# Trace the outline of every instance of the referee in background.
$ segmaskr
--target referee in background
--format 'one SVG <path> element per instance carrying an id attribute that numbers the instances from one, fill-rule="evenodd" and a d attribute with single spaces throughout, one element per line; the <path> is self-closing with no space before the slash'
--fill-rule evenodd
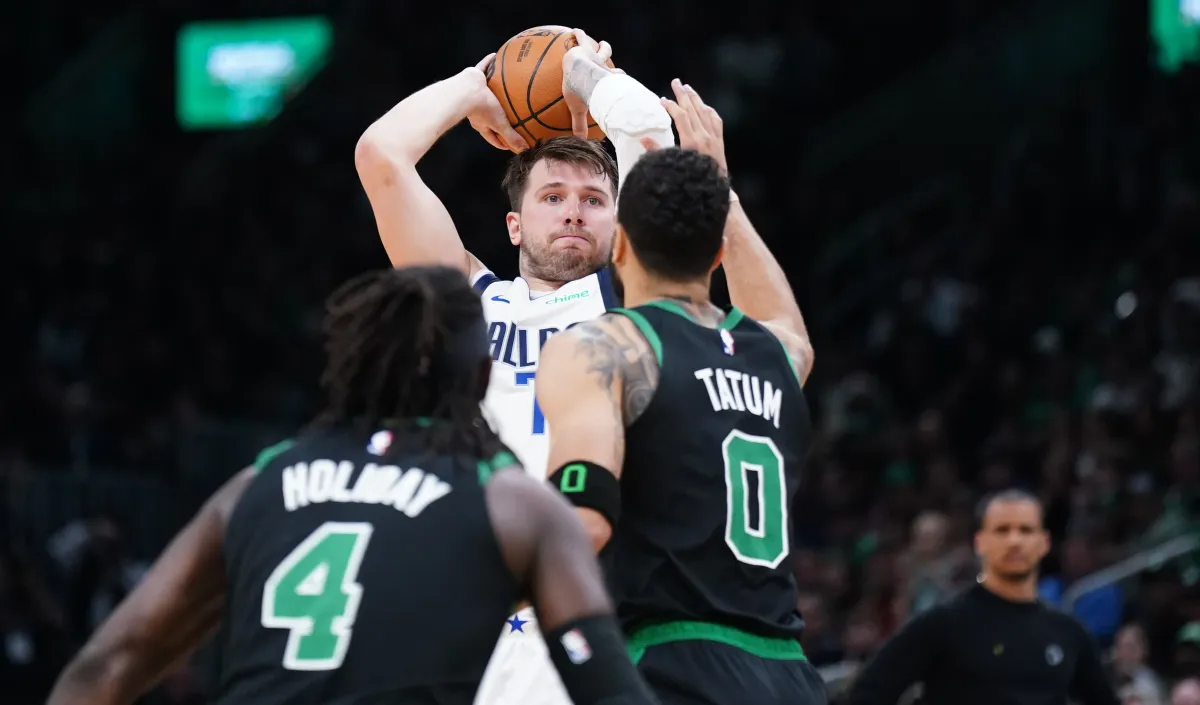
<path id="1" fill-rule="evenodd" d="M 1020 490 L 1008 490 L 985 498 L 979 505 L 975 549 L 983 565 L 978 583 L 946 603 L 929 610 L 903 627 L 859 674 L 849 693 L 850 705 L 895 705 L 911 684 L 924 683 L 923 702 L 929 705 L 1066 705 L 1070 700 L 1085 705 L 1120 705 L 1089 633 L 1072 617 L 1037 602 L 1037 567 L 1049 548 L 1049 537 L 1043 525 L 1043 508 L 1037 498 Z"/>

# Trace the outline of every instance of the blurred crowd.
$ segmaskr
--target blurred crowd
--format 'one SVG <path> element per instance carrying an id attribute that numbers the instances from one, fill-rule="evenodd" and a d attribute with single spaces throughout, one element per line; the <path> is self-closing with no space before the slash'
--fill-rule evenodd
<path id="1" fill-rule="evenodd" d="M 861 664 L 902 622 L 973 581 L 976 567 L 970 546 L 974 503 L 986 490 L 1022 486 L 1042 497 L 1056 548 L 1043 568 L 1042 598 L 1059 605 L 1078 578 L 1195 529 L 1200 503 L 1200 237 L 1200 70 L 1153 78 L 1139 109 L 1122 111 L 1082 93 L 1039 121 L 1014 126 L 1009 142 L 938 223 L 901 219 L 882 231 L 873 256 L 903 264 L 904 278 L 843 325 L 813 326 L 818 362 L 808 389 L 819 430 L 796 517 L 807 655 L 820 667 Z M 467 64 L 521 28 L 546 20 L 522 9 L 487 10 L 451 19 L 452 8 L 426 7 L 420 24 L 402 2 L 375 5 L 354 45 L 355 71 L 316 82 L 276 124 L 251 141 L 162 132 L 100 162 L 49 163 L 25 147 L 15 226 L 35 237 L 6 238 L 0 269 L 9 291 L 9 346 L 17 366 L 0 384 L 0 532 L 0 689 L 8 702 L 38 701 L 64 661 L 137 580 L 153 552 L 134 549 L 133 517 L 82 496 L 50 531 L 31 531 L 27 489 L 35 478 L 52 474 L 89 479 L 108 475 L 174 478 L 190 433 L 225 420 L 295 426 L 315 412 L 316 330 L 322 298 L 344 277 L 385 261 L 350 160 L 358 133 L 402 96 Z M 1013 3 L 941 0 L 920 11 L 882 0 L 840 3 L 744 3 L 735 28 L 676 3 L 625 3 L 585 27 L 615 45 L 614 60 L 657 89 L 675 74 L 689 79 L 726 117 L 731 170 L 749 211 L 784 261 L 803 305 L 820 296 L 804 288 L 817 245 L 843 232 L 860 216 L 842 195 L 797 173 L 798 150 L 784 130 L 798 133 L 972 32 Z M 1070 606 L 1106 650 L 1127 705 L 1199 703 L 1200 648 L 1200 563 L 1184 557 L 1082 596 Z M 446 137 L 421 166 L 426 180 L 446 201 L 470 247 L 501 274 L 513 274 L 516 257 L 499 233 L 501 157 L 465 129 Z M 203 681 L 181 672 L 154 697 L 165 703 L 199 702 Z M 411 56 L 452 56 L 430 69 L 415 67 Z M 426 30 L 441 22 L 458 28 L 448 36 Z M 661 41 L 665 31 L 696 41 Z"/>

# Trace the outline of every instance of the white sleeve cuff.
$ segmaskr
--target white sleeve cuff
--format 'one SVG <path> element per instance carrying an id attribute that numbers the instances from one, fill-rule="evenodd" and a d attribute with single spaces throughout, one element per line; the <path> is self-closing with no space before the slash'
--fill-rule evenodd
<path id="1" fill-rule="evenodd" d="M 612 74 L 601 80 L 593 90 L 589 103 L 589 111 L 599 127 L 615 145 L 620 183 L 624 183 L 626 175 L 645 150 L 641 143 L 641 138 L 650 137 L 661 147 L 670 147 L 675 145 L 671 118 L 657 96 L 635 79 L 625 74 Z"/>
<path id="2" fill-rule="evenodd" d="M 657 96 L 635 79 L 625 74 L 611 74 L 600 81 L 593 90 L 588 106 L 592 116 L 606 135 L 613 131 L 622 131 L 632 133 L 658 129 L 670 130 L 672 119 L 660 103 Z"/>

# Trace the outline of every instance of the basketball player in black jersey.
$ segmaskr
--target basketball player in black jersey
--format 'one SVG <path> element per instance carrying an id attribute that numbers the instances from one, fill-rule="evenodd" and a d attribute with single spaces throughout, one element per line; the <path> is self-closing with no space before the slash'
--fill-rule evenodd
<path id="1" fill-rule="evenodd" d="M 550 479 L 577 507 L 606 565 L 608 580 L 631 654 L 663 705 L 812 705 L 826 702 L 824 684 L 798 642 L 804 623 L 795 610 L 797 591 L 790 564 L 791 508 L 812 429 L 802 385 L 812 360 L 796 302 L 783 279 L 781 296 L 790 302 L 772 322 L 760 323 L 738 308 L 744 297 L 732 289 L 734 308 L 728 315 L 709 303 L 710 278 L 727 248 L 747 245 L 723 239 L 728 217 L 750 227 L 742 211 L 730 212 L 731 190 L 719 159 L 694 150 L 673 148 L 649 153 L 633 167 L 622 190 L 612 259 L 628 306 L 560 333 L 543 349 L 537 381 L 538 397 L 550 430 Z M 677 100 L 667 105 L 680 132 L 680 143 L 720 153 L 709 127 L 716 116 L 689 88 L 675 84 Z M 761 276 L 766 283 L 783 273 L 767 271 Z"/>
<path id="2" fill-rule="evenodd" d="M 226 705 L 470 704 L 502 623 L 517 601 L 529 595 L 538 609 L 553 659 L 575 703 L 653 703 L 627 657 L 587 536 L 567 502 L 518 469 L 479 414 L 491 364 L 479 298 L 459 271 L 438 267 L 376 272 L 351 280 L 332 296 L 326 324 L 329 359 L 322 381 L 331 403 L 315 424 L 298 438 L 269 449 L 216 493 L 165 551 L 145 579 L 66 668 L 50 698 L 51 705 L 125 705 L 134 701 L 226 619 L 219 703 Z"/>

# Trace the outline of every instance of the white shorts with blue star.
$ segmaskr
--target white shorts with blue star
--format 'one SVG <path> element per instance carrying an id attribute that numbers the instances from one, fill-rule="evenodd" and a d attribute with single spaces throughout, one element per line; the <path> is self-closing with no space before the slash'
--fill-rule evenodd
<path id="1" fill-rule="evenodd" d="M 475 700 L 475 705 L 573 705 L 549 657 L 532 608 L 525 608 L 508 619 L 486 670 Z"/>

